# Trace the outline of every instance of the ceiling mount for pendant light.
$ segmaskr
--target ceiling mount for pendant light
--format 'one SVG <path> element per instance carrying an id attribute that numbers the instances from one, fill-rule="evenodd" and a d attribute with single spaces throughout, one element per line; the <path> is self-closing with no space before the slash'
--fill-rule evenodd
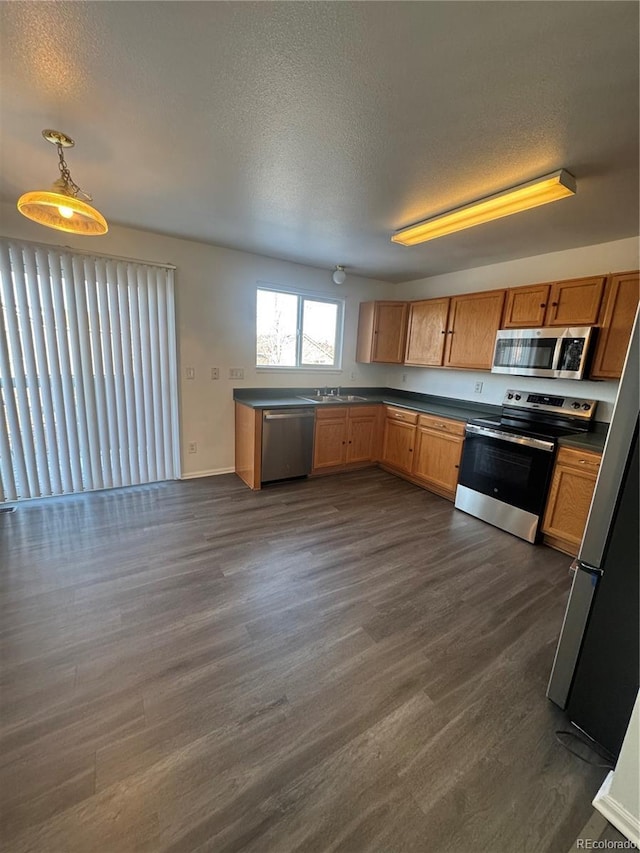
<path id="1" fill-rule="evenodd" d="M 26 217 L 44 226 L 71 233 L 90 236 L 104 235 L 108 230 L 107 222 L 99 212 L 88 203 L 93 199 L 73 181 L 64 157 L 63 149 L 73 147 L 76 142 L 61 131 L 46 129 L 41 133 L 47 141 L 56 146 L 58 151 L 60 176 L 55 182 L 50 190 L 27 192 L 20 197 L 17 204 L 18 210 Z"/>
<path id="2" fill-rule="evenodd" d="M 332 281 L 337 285 L 341 285 L 346 281 L 346 276 L 345 267 L 342 265 L 336 265 L 332 274 Z"/>

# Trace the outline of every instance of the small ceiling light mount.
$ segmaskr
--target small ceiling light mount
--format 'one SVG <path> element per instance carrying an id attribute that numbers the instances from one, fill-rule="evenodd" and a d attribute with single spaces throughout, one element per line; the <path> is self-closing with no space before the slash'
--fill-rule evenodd
<path id="1" fill-rule="evenodd" d="M 99 212 L 88 203 L 93 198 L 83 191 L 73 180 L 65 160 L 63 149 L 75 146 L 74 140 L 62 132 L 45 128 L 41 133 L 47 141 L 56 146 L 58 151 L 60 176 L 55 182 L 50 190 L 27 192 L 20 197 L 17 204 L 18 210 L 26 217 L 44 226 L 71 233 L 90 236 L 102 235 L 108 231 L 107 222 Z"/>
<path id="2" fill-rule="evenodd" d="M 345 267 L 342 265 L 336 265 L 332 274 L 332 280 L 334 284 L 339 285 L 345 284 L 346 276 Z"/>
<path id="3" fill-rule="evenodd" d="M 400 230 L 391 236 L 391 241 L 407 246 L 413 245 L 520 212 L 575 194 L 576 190 L 575 178 L 563 169 L 529 182 L 482 199 Z"/>

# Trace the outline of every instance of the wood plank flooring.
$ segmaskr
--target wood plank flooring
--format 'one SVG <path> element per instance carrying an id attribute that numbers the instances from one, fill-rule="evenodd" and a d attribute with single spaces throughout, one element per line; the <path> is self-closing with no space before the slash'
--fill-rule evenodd
<path id="1" fill-rule="evenodd" d="M 590 803 L 606 773 L 580 761 L 557 744 L 553 731 L 567 726 L 563 714 L 545 699 L 545 689 L 569 587 L 568 558 L 543 546 L 534 547 L 455 510 L 452 504 L 379 470 L 369 470 L 273 486 L 255 494 L 232 475 L 29 503 L 0 516 L 0 637 L 2 713 L 0 739 L 1 838 L 11 853 L 127 853 L 131 851 L 291 853 L 298 851 L 469 853 L 566 853 L 591 813 Z"/>

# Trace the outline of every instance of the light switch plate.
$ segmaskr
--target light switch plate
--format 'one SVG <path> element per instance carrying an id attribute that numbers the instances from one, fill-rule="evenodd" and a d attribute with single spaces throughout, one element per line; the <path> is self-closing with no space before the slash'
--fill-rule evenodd
<path id="1" fill-rule="evenodd" d="M 229 379 L 244 379 L 244 368 L 229 368 Z"/>

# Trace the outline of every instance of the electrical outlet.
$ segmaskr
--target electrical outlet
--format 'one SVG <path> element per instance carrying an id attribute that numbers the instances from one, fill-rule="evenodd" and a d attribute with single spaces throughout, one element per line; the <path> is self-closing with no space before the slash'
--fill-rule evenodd
<path id="1" fill-rule="evenodd" d="M 483 389 L 483 382 L 481 381 L 476 381 L 474 387 L 474 392 L 478 394 L 481 394 Z"/>
<path id="2" fill-rule="evenodd" d="M 408 373 L 403 373 L 402 376 L 402 382 L 405 383 L 407 382 Z"/>
<path id="3" fill-rule="evenodd" d="M 358 377 L 358 375 L 356 371 L 351 371 L 350 376 L 350 380 L 356 380 Z"/>
<path id="4" fill-rule="evenodd" d="M 197 442 L 193 441 L 195 442 L 189 442 L 188 447 L 188 452 L 189 454 L 193 454 L 197 453 Z"/>
<path id="5" fill-rule="evenodd" d="M 185 371 L 185 375 L 187 380 L 194 380 L 195 378 L 195 368 L 191 367 L 187 367 Z"/>
<path id="6" fill-rule="evenodd" d="M 240 379 L 238 380 L 244 379 L 244 368 L 229 368 L 229 378 L 232 379 Z"/>
<path id="7" fill-rule="evenodd" d="M 219 378 L 219 368 L 215 367 L 211 367 L 211 379 L 214 380 L 218 380 Z"/>

